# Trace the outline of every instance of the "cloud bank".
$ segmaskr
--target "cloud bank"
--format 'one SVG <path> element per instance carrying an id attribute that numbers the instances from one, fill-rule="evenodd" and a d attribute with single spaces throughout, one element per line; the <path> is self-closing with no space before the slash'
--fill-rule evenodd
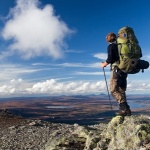
<path id="1" fill-rule="evenodd" d="M 9 17 L 2 32 L 2 35 L 5 40 L 9 40 L 13 43 L 10 44 L 10 50 L 9 52 L 11 56 L 13 52 L 14 53 L 17 52 L 21 57 L 25 59 L 29 59 L 33 57 L 47 55 L 45 56 L 50 56 L 55 59 L 59 58 L 63 56 L 63 49 L 67 46 L 64 40 L 67 36 L 71 34 L 73 31 L 67 27 L 66 23 L 61 20 L 60 17 L 55 15 L 54 12 L 53 6 L 49 4 L 42 8 L 40 8 L 39 1 L 37 0 L 17 0 L 16 6 L 10 10 Z M 5 55 L 5 52 L 3 55 L 9 56 L 8 51 Z"/>
<path id="2" fill-rule="evenodd" d="M 97 53 L 92 56 L 94 57 L 102 60 L 106 60 L 107 56 L 107 54 L 105 53 Z"/>
<path id="3" fill-rule="evenodd" d="M 60 80 L 52 79 L 41 82 L 31 84 L 26 82 L 21 79 L 16 79 L 18 80 L 12 79 L 9 84 L 5 84 L 0 86 L 0 95 L 1 97 L 23 96 L 30 96 L 35 95 L 48 96 L 69 95 L 75 95 L 84 94 L 82 95 L 91 94 L 95 94 L 106 93 L 107 95 L 107 91 L 105 81 L 78 81 L 62 82 L 58 81 Z M 133 82 L 129 82 L 127 90 L 127 92 L 132 93 L 137 93 L 139 94 L 143 92 L 144 91 L 145 93 L 149 93 L 150 87 L 150 82 L 145 81 L 145 83 L 142 81 L 136 82 L 138 81 L 131 81 Z"/>
<path id="4" fill-rule="evenodd" d="M 12 80 L 11 80 L 9 84 L 0 86 L 0 95 L 3 96 L 7 96 L 7 97 L 15 95 L 19 96 L 23 96 L 23 95 L 27 96 L 34 95 L 55 95 L 61 95 L 68 94 L 66 95 L 79 94 L 89 94 L 103 92 L 103 91 L 105 88 L 105 82 L 103 81 L 94 82 L 82 81 L 76 81 L 64 82 L 60 82 L 55 79 L 53 79 L 47 80 L 43 82 L 39 82 L 31 85 L 32 84 L 27 83 L 21 79 L 16 80 L 14 79 Z"/>

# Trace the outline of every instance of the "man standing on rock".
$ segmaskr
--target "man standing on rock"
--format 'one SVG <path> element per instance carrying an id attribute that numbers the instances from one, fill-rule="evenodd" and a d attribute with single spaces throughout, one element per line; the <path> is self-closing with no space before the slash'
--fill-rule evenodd
<path id="1" fill-rule="evenodd" d="M 113 97 L 115 98 L 119 105 L 119 115 L 124 116 L 131 116 L 131 111 L 126 99 L 126 93 L 125 93 L 127 86 L 127 74 L 123 72 L 118 68 L 113 65 L 115 62 L 119 61 L 118 48 L 116 41 L 116 34 L 114 33 L 110 33 L 106 36 L 106 40 L 109 44 L 107 50 L 108 56 L 105 62 L 100 63 L 100 65 L 102 68 L 107 66 L 109 63 L 111 66 L 111 71 L 110 86 L 110 90 Z"/>

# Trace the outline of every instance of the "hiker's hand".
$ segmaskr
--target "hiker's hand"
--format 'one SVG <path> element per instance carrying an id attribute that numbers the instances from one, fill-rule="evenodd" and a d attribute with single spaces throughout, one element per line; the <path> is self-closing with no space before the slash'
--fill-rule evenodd
<path id="1" fill-rule="evenodd" d="M 102 68 L 107 66 L 109 64 L 106 62 L 101 62 L 100 64 L 100 68 L 101 66 Z"/>

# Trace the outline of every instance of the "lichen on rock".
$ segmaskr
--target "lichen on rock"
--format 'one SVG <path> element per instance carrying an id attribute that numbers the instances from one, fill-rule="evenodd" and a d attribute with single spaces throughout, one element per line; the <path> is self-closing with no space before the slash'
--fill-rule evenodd
<path id="1" fill-rule="evenodd" d="M 54 135 L 52 135 L 47 144 L 47 146 L 46 150 L 149 150 L 150 148 L 150 121 L 148 117 L 144 116 L 132 116 L 128 117 L 116 116 L 107 124 L 101 124 L 93 126 L 80 126 L 76 124 L 76 125 L 72 126 L 70 125 L 67 129 L 64 125 L 61 130 L 60 134 L 55 134 L 57 133 L 56 131 Z"/>
<path id="2" fill-rule="evenodd" d="M 107 150 L 141 150 L 139 149 L 144 148 L 148 149 L 148 145 L 150 142 L 150 120 L 145 116 L 136 116 L 124 117 L 118 116 L 114 118 L 113 118 L 108 125 L 107 131 L 104 136 L 104 139 L 110 140 L 109 144 L 108 145 Z M 102 134 L 104 134 L 103 132 Z M 101 146 L 100 148 L 102 148 Z"/>

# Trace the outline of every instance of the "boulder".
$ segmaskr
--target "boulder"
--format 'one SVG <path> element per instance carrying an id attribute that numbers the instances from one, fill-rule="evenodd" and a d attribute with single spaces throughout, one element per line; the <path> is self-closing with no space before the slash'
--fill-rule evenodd
<path id="1" fill-rule="evenodd" d="M 132 116 L 128 117 L 116 116 L 107 124 L 100 124 L 92 126 L 80 126 L 76 124 L 74 125 L 64 125 L 58 130 L 53 133 L 49 139 L 46 145 L 46 150 L 146 150 L 150 149 L 150 121 L 149 117 L 145 116 Z"/>

